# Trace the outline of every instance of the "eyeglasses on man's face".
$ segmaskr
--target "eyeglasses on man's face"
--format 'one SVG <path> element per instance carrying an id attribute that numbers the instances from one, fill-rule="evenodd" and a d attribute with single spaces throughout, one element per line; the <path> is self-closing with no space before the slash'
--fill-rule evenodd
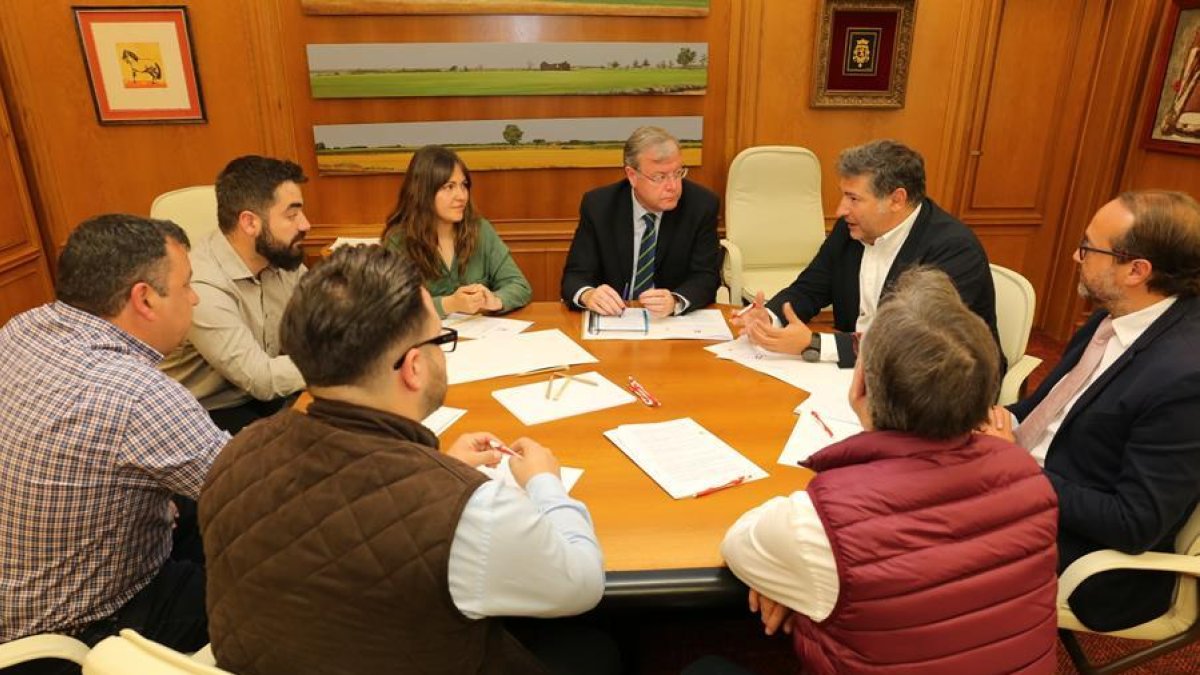
<path id="1" fill-rule="evenodd" d="M 408 353 L 415 349 L 428 345 L 438 346 L 443 352 L 448 353 L 455 351 L 457 345 L 458 335 L 457 330 L 450 328 L 443 328 L 440 334 L 430 339 L 419 342 L 404 350 L 403 353 L 393 366 L 393 370 L 397 370 L 401 368 Z"/>
<path id="2" fill-rule="evenodd" d="M 682 181 L 687 175 L 689 170 L 686 166 L 676 171 L 668 173 L 661 172 L 650 175 L 643 172 L 635 168 L 634 171 L 645 178 L 650 182 L 656 185 L 660 185 L 669 181 Z"/>
<path id="3" fill-rule="evenodd" d="M 1082 261 L 1088 252 L 1111 256 L 1123 263 L 1136 259 L 1142 258 L 1142 256 L 1132 253 L 1108 249 L 1100 248 L 1092 246 L 1085 235 L 1081 240 L 1077 250 L 1079 260 Z"/>

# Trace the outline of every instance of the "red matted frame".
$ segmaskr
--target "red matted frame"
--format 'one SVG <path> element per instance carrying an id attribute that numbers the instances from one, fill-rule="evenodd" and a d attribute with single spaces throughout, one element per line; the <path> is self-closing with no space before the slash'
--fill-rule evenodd
<path id="1" fill-rule="evenodd" d="M 814 73 L 811 103 L 812 107 L 851 107 L 900 108 L 904 105 L 916 10 L 916 0 L 824 0 L 819 10 Z"/>
<path id="2" fill-rule="evenodd" d="M 203 101 L 192 44 L 187 8 L 183 6 L 158 6 L 124 7 L 107 6 L 103 7 L 72 7 L 98 121 L 103 124 L 160 123 L 201 123 L 206 121 Z"/>
<path id="3" fill-rule="evenodd" d="M 1146 149 L 1200 156 L 1200 0 L 1172 0 L 1167 6 L 1165 18 L 1157 38 L 1147 94 L 1142 146 Z"/>

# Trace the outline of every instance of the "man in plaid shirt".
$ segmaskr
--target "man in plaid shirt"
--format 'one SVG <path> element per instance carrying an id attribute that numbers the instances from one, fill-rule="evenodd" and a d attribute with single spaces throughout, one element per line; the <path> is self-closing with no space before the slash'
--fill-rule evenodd
<path id="1" fill-rule="evenodd" d="M 103 215 L 82 223 L 72 234 L 59 260 L 55 302 L 24 312 L 0 329 L 0 502 L 0 643 L 44 632 L 73 634 L 92 644 L 126 626 L 177 649 L 195 649 L 207 642 L 203 561 L 172 558 L 173 494 L 196 499 L 212 460 L 228 440 L 187 390 L 155 368 L 163 355 L 176 347 L 187 333 L 197 296 L 191 291 L 187 235 L 173 223 L 123 215 Z M 47 673 L 65 662 L 30 664 Z"/>

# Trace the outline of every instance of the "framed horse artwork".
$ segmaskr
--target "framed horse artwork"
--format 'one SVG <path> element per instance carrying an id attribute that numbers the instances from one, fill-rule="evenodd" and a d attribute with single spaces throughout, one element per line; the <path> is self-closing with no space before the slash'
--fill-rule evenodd
<path id="1" fill-rule="evenodd" d="M 206 120 L 198 75 L 192 47 L 186 7 L 115 7 L 73 7 L 74 14 L 97 118 L 100 124 L 162 123 L 200 123 Z"/>

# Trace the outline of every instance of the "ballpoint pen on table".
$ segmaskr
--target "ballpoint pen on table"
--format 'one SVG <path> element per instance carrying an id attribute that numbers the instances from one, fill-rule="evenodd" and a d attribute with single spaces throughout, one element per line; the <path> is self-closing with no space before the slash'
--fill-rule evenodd
<path id="1" fill-rule="evenodd" d="M 709 495 L 721 490 L 742 484 L 746 480 L 746 476 L 740 476 L 724 484 L 704 489 L 699 491 L 691 496 L 694 498 L 698 498 Z"/>
<path id="2" fill-rule="evenodd" d="M 630 390 L 646 405 L 652 407 L 657 407 L 662 404 L 644 387 L 630 375 L 628 379 Z"/>
<path id="3" fill-rule="evenodd" d="M 814 410 L 810 410 L 811 414 L 816 420 L 822 429 L 828 434 L 830 438 L 834 438 L 834 434 L 818 413 Z"/>

